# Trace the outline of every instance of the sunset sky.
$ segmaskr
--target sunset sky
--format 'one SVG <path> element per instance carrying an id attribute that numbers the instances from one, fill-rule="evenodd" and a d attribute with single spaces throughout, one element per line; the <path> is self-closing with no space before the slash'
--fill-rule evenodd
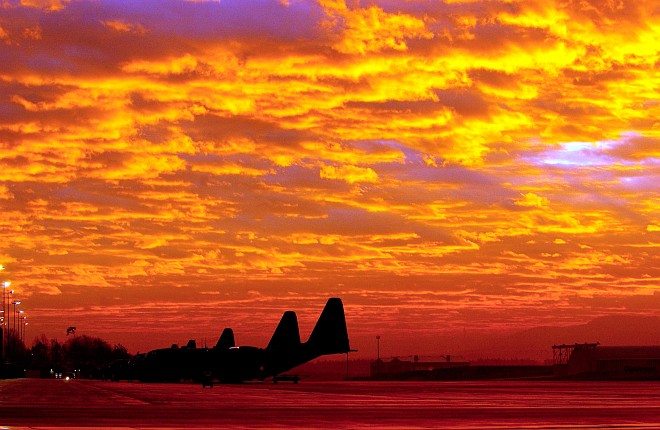
<path id="1" fill-rule="evenodd" d="M 31 322 L 29 334 L 63 338 L 67 326 L 126 345 L 132 352 L 195 338 L 213 343 L 223 327 L 233 326 L 238 342 L 264 346 L 284 309 L 297 310 L 304 339 L 328 296 L 343 297 L 353 346 L 370 354 L 375 333 L 405 351 L 440 332 L 479 329 L 510 330 L 542 325 L 580 324 L 602 315 L 660 315 L 660 54 L 660 15 L 655 0 L 635 0 L 255 1 L 132 1 L 0 0 L 0 261 Z"/>

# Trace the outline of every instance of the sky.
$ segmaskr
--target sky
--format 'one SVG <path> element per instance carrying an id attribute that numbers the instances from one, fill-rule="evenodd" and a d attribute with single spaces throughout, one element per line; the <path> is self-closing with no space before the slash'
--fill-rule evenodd
<path id="1" fill-rule="evenodd" d="M 544 325 L 580 324 L 605 315 L 660 316 L 660 124 L 660 22 L 657 2 L 648 0 L 242 1 L 134 1 L 0 0 L 0 262 L 30 322 L 28 334 L 63 338 L 67 326 L 126 345 L 132 351 L 185 342 L 189 336 L 213 343 L 224 326 L 233 326 L 238 343 L 264 346 L 284 309 L 297 310 L 304 340 L 328 297 L 343 298 L 353 346 L 370 353 L 377 333 L 395 351 L 433 350 L 433 338 L 441 333 L 487 330 L 498 332 Z"/>

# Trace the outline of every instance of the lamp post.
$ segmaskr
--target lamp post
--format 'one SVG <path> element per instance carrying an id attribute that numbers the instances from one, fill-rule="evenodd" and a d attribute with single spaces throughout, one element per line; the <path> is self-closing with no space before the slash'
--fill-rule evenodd
<path id="1" fill-rule="evenodd" d="M 379 335 L 376 336 L 377 346 L 377 359 L 375 363 L 376 367 L 376 374 L 379 375 L 380 375 L 381 366 L 380 355 L 380 340 L 381 336 Z"/>
<path id="2" fill-rule="evenodd" d="M 0 331 L 2 335 L 2 344 L 0 345 L 0 349 L 2 352 L 0 359 L 4 360 L 6 356 L 6 333 L 5 329 L 7 321 L 6 322 L 7 314 L 5 313 L 6 289 L 11 285 L 10 281 L 5 281 L 1 283 L 2 289 L 2 307 L 0 317 Z M 0 271 L 4 271 L 5 269 L 4 265 L 0 264 Z"/>
<path id="3" fill-rule="evenodd" d="M 377 344 L 377 360 L 380 361 L 380 340 L 381 336 L 379 335 L 376 336 Z"/>
<path id="4" fill-rule="evenodd" d="M 22 314 L 25 312 L 22 310 L 18 310 L 17 313 L 17 318 L 18 316 L 17 323 L 17 331 L 18 331 L 17 335 L 22 342 L 22 323 L 24 318 Z"/>
<path id="5" fill-rule="evenodd" d="M 21 342 L 24 342 L 24 329 L 25 321 L 27 317 L 24 315 L 22 315 L 23 311 L 19 311 L 19 315 L 18 335 Z"/>
<path id="6" fill-rule="evenodd" d="M 5 305 L 6 289 L 10 286 L 11 282 L 9 281 L 4 281 L 2 284 L 2 316 L 1 314 L 2 320 L 2 324 L 0 324 L 0 329 L 4 329 L 4 325 L 6 316 L 5 311 Z M 0 272 L 5 270 L 5 266 L 1 264 L 0 265 Z M 3 343 L 4 341 L 4 335 L 3 337 Z"/>
<path id="7" fill-rule="evenodd" d="M 5 357 L 5 343 L 4 322 L 4 310 L 3 312 L 0 316 L 0 334 L 2 335 L 2 339 L 0 339 L 1 343 L 0 344 L 0 360 L 4 361 Z"/>
<path id="8" fill-rule="evenodd" d="M 11 282 L 9 281 L 4 281 L 2 284 L 2 313 L 4 318 L 3 329 L 7 328 L 8 330 L 8 314 L 7 316 L 8 311 L 8 307 L 6 302 L 7 300 L 7 290 L 11 284 Z"/>
<path id="9" fill-rule="evenodd" d="M 15 300 L 12 302 L 13 306 L 13 327 L 14 333 L 16 336 L 17 318 L 18 313 L 17 310 L 17 306 L 21 304 L 21 301 L 19 300 Z"/>
<path id="10" fill-rule="evenodd" d="M 14 292 L 14 290 L 8 290 L 7 293 L 6 314 L 6 331 L 8 336 L 9 332 L 11 321 L 12 316 L 10 311 L 11 305 L 11 296 L 13 296 Z"/>

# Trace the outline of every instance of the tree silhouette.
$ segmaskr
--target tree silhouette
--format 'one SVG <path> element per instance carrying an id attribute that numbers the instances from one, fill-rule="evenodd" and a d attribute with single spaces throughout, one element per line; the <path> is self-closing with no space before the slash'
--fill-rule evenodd
<path id="1" fill-rule="evenodd" d="M 6 334 L 5 341 L 5 361 L 12 363 L 25 363 L 28 357 L 28 353 L 23 342 L 13 330 L 9 330 Z"/>
<path id="2" fill-rule="evenodd" d="M 112 346 L 104 340 L 99 338 L 85 335 L 67 339 L 63 344 L 54 339 L 49 340 L 43 335 L 35 339 L 29 354 L 25 354 L 25 368 L 37 370 L 42 377 L 48 377 L 55 373 L 75 372 L 79 376 L 91 378 L 98 378 L 103 376 L 102 372 L 112 361 L 131 358 L 125 347 L 119 344 Z"/>
<path id="3" fill-rule="evenodd" d="M 106 365 L 114 359 L 113 349 L 109 343 L 99 338 L 85 335 L 70 338 L 64 343 L 63 347 L 65 354 L 67 367 L 76 370 L 84 377 L 100 377 L 100 370 Z"/>

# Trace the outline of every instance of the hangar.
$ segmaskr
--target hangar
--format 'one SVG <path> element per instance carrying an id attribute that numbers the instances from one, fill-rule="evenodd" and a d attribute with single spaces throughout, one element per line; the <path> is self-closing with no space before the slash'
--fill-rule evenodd
<path id="1" fill-rule="evenodd" d="M 598 379 L 660 379 L 660 346 L 602 346 L 596 343 L 577 344 L 570 345 L 554 345 L 555 364 L 561 376 L 593 378 Z"/>

